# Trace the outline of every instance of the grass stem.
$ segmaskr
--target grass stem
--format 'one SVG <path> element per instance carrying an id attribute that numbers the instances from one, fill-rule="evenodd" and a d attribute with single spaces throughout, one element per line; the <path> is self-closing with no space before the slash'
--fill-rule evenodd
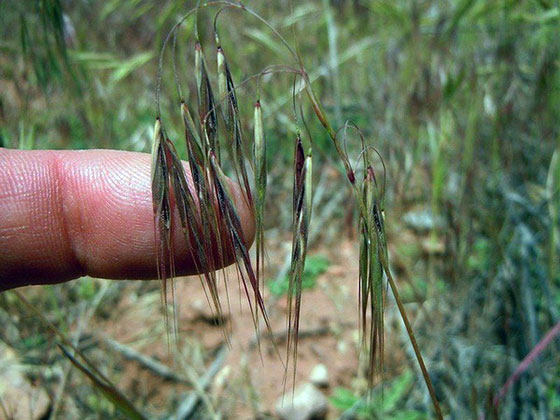
<path id="1" fill-rule="evenodd" d="M 388 267 L 387 261 L 383 253 L 380 253 L 380 257 L 390 286 L 398 307 L 401 316 L 405 325 L 405 327 L 421 370 L 423 377 L 428 389 L 437 418 L 442 420 L 443 418 L 440 406 L 436 396 L 432 382 L 426 367 L 418 345 L 411 325 L 400 297 L 396 284 Z"/>

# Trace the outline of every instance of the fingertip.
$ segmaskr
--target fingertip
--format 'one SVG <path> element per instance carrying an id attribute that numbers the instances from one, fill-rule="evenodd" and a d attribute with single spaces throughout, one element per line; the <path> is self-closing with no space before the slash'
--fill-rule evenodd
<path id="1" fill-rule="evenodd" d="M 0 175 L 0 210 L 5 215 L 0 220 L 0 246 L 5 251 L 0 258 L 0 272 L 4 282 L 0 289 L 10 285 L 21 285 L 23 277 L 28 284 L 42 284 L 65 281 L 81 274 L 110 279 L 157 279 L 156 250 L 150 175 L 151 160 L 149 154 L 107 150 L 69 151 L 4 151 L 0 152 L 0 160 L 11 168 Z M 246 243 L 250 246 L 255 237 L 255 224 L 252 208 L 238 185 L 231 181 L 230 186 L 242 227 Z M 173 238 L 177 274 L 195 274 L 196 266 L 181 230 L 177 228 Z M 11 220 L 15 226 L 6 227 L 6 220 Z M 13 217 L 5 217 L 11 213 L 18 213 Z"/>

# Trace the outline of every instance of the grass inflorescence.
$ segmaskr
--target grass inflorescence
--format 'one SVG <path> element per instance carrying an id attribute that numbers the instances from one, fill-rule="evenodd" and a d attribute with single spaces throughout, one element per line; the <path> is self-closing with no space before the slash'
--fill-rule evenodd
<path id="1" fill-rule="evenodd" d="M 293 120 L 291 80 L 296 77 L 296 108 L 302 108 L 310 130 L 302 132 L 303 150 L 313 149 L 313 210 L 302 287 L 298 380 L 302 380 L 312 360 L 319 359 L 329 367 L 332 388 L 324 391 L 335 398 L 340 385 L 347 391 L 344 404 L 330 404 L 347 412 L 340 418 L 382 418 L 426 416 L 430 399 L 405 332 L 412 324 L 444 412 L 456 418 L 560 418 L 557 338 L 549 340 L 559 320 L 560 183 L 558 6 L 551 1 L 487 2 L 481 0 L 404 2 L 314 0 L 302 2 L 253 3 L 289 43 L 237 1 L 200 1 L 199 19 L 189 18 L 165 40 L 187 2 L 183 0 L 84 2 L 37 0 L 30 2 L 0 2 L 2 42 L 0 48 L 0 147 L 31 149 L 73 149 L 104 148 L 146 152 L 149 148 L 155 119 L 152 94 L 159 46 L 167 44 L 161 81 L 164 141 L 173 186 L 167 187 L 171 204 L 177 274 L 183 273 L 178 261 L 194 260 L 211 308 L 219 303 L 227 318 L 219 323 L 228 331 L 253 327 L 250 316 L 229 321 L 226 286 L 235 293 L 235 271 L 225 283 L 208 225 L 218 218 L 218 207 L 201 209 L 199 196 L 216 194 L 207 181 L 210 164 L 201 128 L 195 60 L 196 40 L 200 42 L 216 110 L 218 149 L 214 150 L 223 172 L 237 178 L 225 126 L 227 78 L 219 75 L 217 46 L 221 44 L 237 97 L 248 174 L 258 232 L 252 261 L 257 279 L 268 278 L 264 297 L 278 343 L 288 340 L 277 314 L 287 315 L 287 305 L 275 300 L 287 298 L 291 275 L 293 156 L 297 125 Z M 103 346 L 105 334 L 165 363 L 165 324 L 160 319 L 159 282 L 112 282 L 86 277 L 71 283 L 21 290 L 30 303 L 61 331 L 149 417 L 169 417 L 183 385 L 161 384 L 117 351 Z M 33 385 L 33 399 L 45 391 L 52 397 L 50 418 L 116 417 L 115 407 L 52 343 L 54 336 L 13 292 L 0 293 L 0 344 L 4 365 L 22 372 Z M 205 296 L 198 284 L 177 283 L 177 305 L 188 302 L 179 326 L 193 332 L 180 337 L 181 367 L 197 374 L 189 378 L 200 396 L 204 389 L 193 380 L 209 366 L 215 369 L 212 326 L 215 314 L 204 313 L 202 325 L 195 320 Z M 385 159 L 387 180 L 386 206 L 380 205 L 389 254 L 377 253 L 365 225 L 374 223 L 372 181 L 383 202 L 381 161 L 370 152 L 376 183 L 363 163 L 358 131 L 332 137 L 348 118 L 361 128 L 367 147 L 375 146 Z M 273 405 L 270 387 L 254 388 L 231 377 L 209 389 L 217 414 L 228 415 L 250 400 L 260 416 Z M 20 397 L 11 403 L 1 385 L 0 411 L 7 419 L 26 404 Z M 384 319 L 373 315 L 379 295 L 374 286 L 380 264 L 383 269 Z M 264 153 L 257 157 L 259 140 L 251 121 L 258 100 L 261 112 Z M 325 276 L 312 276 L 315 251 L 324 254 L 332 264 Z M 388 257 L 402 300 L 395 301 L 383 259 Z M 256 372 L 243 371 L 277 387 L 280 378 L 273 371 Z M 363 398 L 371 371 L 377 375 L 369 399 Z M 385 339 L 370 361 L 371 337 Z M 191 257 L 177 254 L 184 248 L 180 235 L 189 237 Z M 398 319 L 401 306 L 411 315 L 407 326 Z M 396 386 L 407 372 L 414 374 L 406 386 Z M 260 314 L 261 343 L 269 343 Z M 202 347 L 195 331 L 208 328 Z M 197 408 L 213 413 L 207 398 Z M 360 364 L 349 354 L 362 347 Z M 297 59 L 298 52 L 305 59 L 307 77 Z M 309 98 L 303 79 L 308 78 L 313 88 Z M 362 247 L 362 279 L 359 284 L 360 242 Z M 168 311 L 168 328 L 173 328 L 174 314 Z M 339 342 L 336 349 L 328 350 L 334 335 Z M 173 289 L 167 279 L 170 310 Z M 224 234 L 221 248 L 230 251 Z M 332 304 L 336 309 L 317 319 Z M 171 279 L 169 261 L 162 263 Z M 359 290 L 367 299 L 357 303 Z M 85 366 L 82 356 L 70 351 Z"/>
<path id="2" fill-rule="evenodd" d="M 385 172 L 381 183 L 376 175 L 373 160 L 381 157 L 366 141 L 358 127 L 349 122 L 338 132 L 333 129 L 313 89 L 298 48 L 292 48 L 279 32 L 256 13 L 241 3 L 218 1 L 201 4 L 181 18 L 168 35 L 161 52 L 156 102 L 158 107 L 154 139 L 152 176 L 158 271 L 161 280 L 164 306 L 173 299 L 174 256 L 171 238 L 176 227 L 173 220 L 175 212 L 179 215 L 180 225 L 214 311 L 219 315 L 224 310 L 218 292 L 219 278 L 228 283 L 226 276 L 219 277 L 215 272 L 233 258 L 240 283 L 244 289 L 258 336 L 261 316 L 270 332 L 270 324 L 265 306 L 263 282 L 265 247 L 264 232 L 267 177 L 266 140 L 259 82 L 264 74 L 277 73 L 295 74 L 292 96 L 296 132 L 293 151 L 292 252 L 288 277 L 286 379 L 290 365 L 295 379 L 302 300 L 302 284 L 312 217 L 313 189 L 312 156 L 313 138 L 303 139 L 299 129 L 300 120 L 305 125 L 303 108 L 306 97 L 310 108 L 331 138 L 352 188 L 357 209 L 360 239 L 359 278 L 360 316 L 362 347 L 368 351 L 368 380 L 372 386 L 374 375 L 383 373 L 384 325 L 384 312 L 388 279 L 400 309 L 433 400 L 436 413 L 441 417 L 438 404 L 388 266 L 388 251 L 384 223 Z M 237 9 L 249 14 L 265 25 L 288 51 L 294 61 L 285 66 L 270 66 L 244 81 L 243 85 L 255 80 L 257 86 L 254 110 L 253 137 L 251 143 L 244 134 L 237 89 L 217 28 L 219 16 L 227 9 Z M 173 65 L 185 131 L 186 159 L 190 174 L 189 180 L 171 140 L 166 136 L 159 106 L 163 60 L 166 44 L 173 35 Z M 192 112 L 183 96 L 175 58 L 178 28 L 190 16 L 195 16 L 194 69 L 196 81 L 196 112 Z M 225 163 L 240 188 L 246 205 L 253 210 L 256 221 L 256 265 L 252 262 L 229 181 L 225 174 Z M 220 7 L 215 15 L 213 29 L 215 44 L 217 90 L 213 85 L 199 32 L 198 17 L 199 9 L 209 6 Z M 354 167 L 346 150 L 347 128 L 355 128 L 361 137 L 361 152 Z"/>

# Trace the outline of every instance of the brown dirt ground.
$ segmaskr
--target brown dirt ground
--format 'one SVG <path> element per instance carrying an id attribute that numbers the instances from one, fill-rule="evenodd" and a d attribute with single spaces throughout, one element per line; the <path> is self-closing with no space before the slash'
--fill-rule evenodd
<path id="1" fill-rule="evenodd" d="M 352 242 L 345 240 L 335 248 L 315 250 L 311 253 L 327 255 L 331 263 L 326 273 L 320 276 L 315 288 L 304 291 L 296 379 L 296 387 L 306 382 L 314 366 L 322 362 L 328 367 L 330 387 L 322 391 L 329 397 L 335 387 L 353 387 L 364 383 L 363 375 L 359 375 L 357 292 L 357 251 Z M 230 311 L 225 324 L 230 331 L 231 344 L 226 361 L 207 392 L 215 408 L 223 414 L 224 418 L 241 419 L 274 418 L 274 405 L 283 392 L 284 367 L 269 339 L 262 338 L 261 353 L 255 345 L 254 327 L 243 290 L 238 287 L 235 271 L 228 269 L 228 286 Z M 92 325 L 106 335 L 170 366 L 174 364 L 167 345 L 165 329 L 160 310 L 159 296 L 155 291 L 146 296 L 131 295 L 122 300 L 111 319 Z M 212 360 L 208 355 L 213 355 L 217 349 L 225 343 L 223 329 L 208 321 L 212 314 L 208 307 L 205 294 L 198 277 L 177 279 L 176 284 L 176 298 L 179 303 L 179 340 L 186 345 L 188 356 L 198 374 L 202 374 Z M 170 398 L 177 400 L 190 387 L 164 380 L 147 370 L 140 368 L 137 363 L 120 358 L 119 363 L 115 368 L 122 372 L 118 386 L 129 396 L 140 399 L 154 412 L 169 412 Z M 286 304 L 284 297 L 276 301 L 268 294 L 267 299 L 270 321 L 281 357 L 285 360 Z M 403 354 L 393 352 L 387 358 L 394 367 L 403 362 Z M 227 300 L 225 288 L 221 287 L 220 297 L 225 307 Z M 329 418 L 338 418 L 335 409 L 330 407 Z M 286 390 L 291 391 L 291 379 Z"/>

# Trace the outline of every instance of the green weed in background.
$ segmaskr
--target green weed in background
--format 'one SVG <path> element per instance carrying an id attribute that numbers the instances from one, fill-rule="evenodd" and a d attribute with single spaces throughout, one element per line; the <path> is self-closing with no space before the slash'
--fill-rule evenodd
<path id="1" fill-rule="evenodd" d="M 312 255 L 307 258 L 303 274 L 302 288 L 305 290 L 308 289 L 313 289 L 316 285 L 318 277 L 327 271 L 331 264 L 328 258 L 323 255 Z M 287 294 L 289 289 L 289 276 L 287 275 L 275 280 L 269 280 L 267 283 L 270 293 L 275 296 L 283 296 Z"/>
<path id="2" fill-rule="evenodd" d="M 402 403 L 408 392 L 410 392 L 413 381 L 413 376 L 411 372 L 407 371 L 394 379 L 390 384 L 384 384 L 379 386 L 366 397 L 360 397 L 347 388 L 335 388 L 330 399 L 331 404 L 336 408 L 342 412 L 341 419 L 354 419 L 367 420 L 386 419 L 409 420 L 427 420 L 428 418 L 425 413 L 411 409 L 402 408 Z"/>

